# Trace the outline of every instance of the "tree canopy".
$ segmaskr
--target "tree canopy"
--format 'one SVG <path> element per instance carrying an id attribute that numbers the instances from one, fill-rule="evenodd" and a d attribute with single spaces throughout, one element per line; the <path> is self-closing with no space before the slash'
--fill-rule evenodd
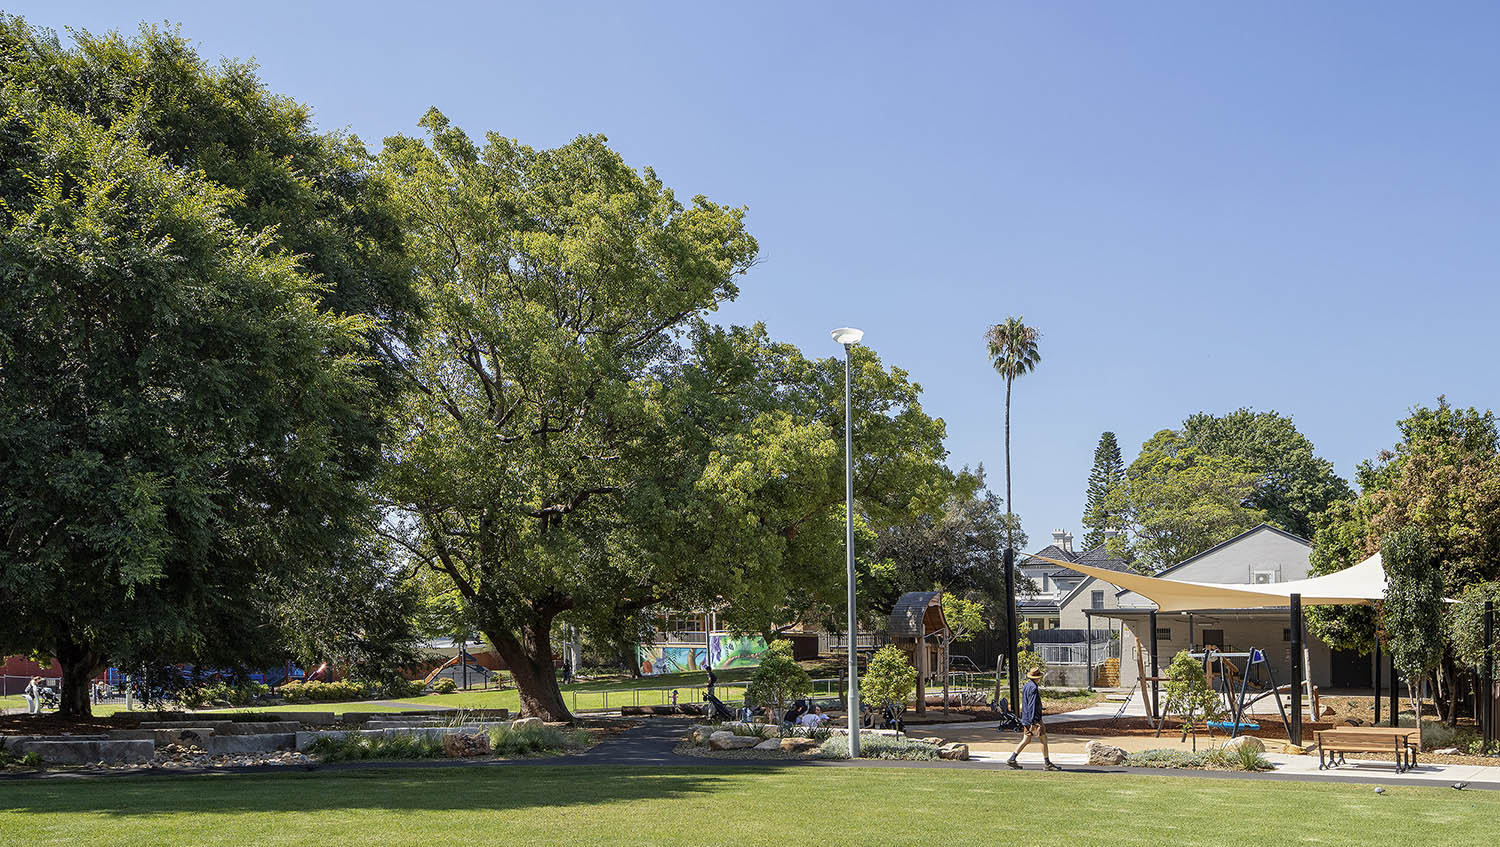
<path id="1" fill-rule="evenodd" d="M 735 280 L 755 258 L 756 244 L 743 226 L 744 212 L 699 197 L 684 206 L 650 169 L 634 171 L 598 136 L 584 136 L 553 150 L 534 149 L 492 133 L 478 143 L 434 110 L 423 119 L 427 139 L 390 138 L 383 157 L 408 224 L 427 316 L 420 341 L 391 348 L 408 386 L 386 483 L 389 534 L 413 562 L 451 579 L 472 619 L 501 654 L 517 681 L 525 714 L 567 717 L 552 671 L 551 628 L 558 616 L 599 633 L 647 606 L 724 602 L 739 629 L 762 631 L 809 607 L 827 606 L 842 586 L 842 363 L 835 357 L 815 361 L 767 338 L 763 327 L 710 327 L 702 316 L 737 293 Z M 941 462 L 943 425 L 921 411 L 916 387 L 900 369 L 885 369 L 871 350 L 853 349 L 856 503 L 865 519 L 880 523 L 939 503 L 953 481 Z"/>
<path id="2" fill-rule="evenodd" d="M 1109 508 L 1121 516 L 1127 534 L 1109 540 L 1110 552 L 1148 573 L 1169 566 L 1262 523 L 1265 513 L 1244 505 L 1253 493 L 1256 478 L 1239 459 L 1209 454 L 1190 444 L 1175 430 L 1162 430 L 1143 445 L 1140 454 L 1127 469 L 1124 482 L 1108 502 Z"/>
<path id="3" fill-rule="evenodd" d="M 0 263 L 0 515 L 6 541 L 0 551 L 0 606 L 13 611 L 0 625 L 0 646 L 55 654 L 64 668 L 63 712 L 87 714 L 86 678 L 105 661 L 234 663 L 284 654 L 274 616 L 293 576 L 301 580 L 354 554 L 370 511 L 359 485 L 377 469 L 387 394 L 379 391 L 383 371 L 367 343 L 400 323 L 410 300 L 399 231 L 356 141 L 313 131 L 302 106 L 266 91 L 246 64 L 206 65 L 178 35 L 145 28 L 137 39 L 75 33 L 72 47 L 14 17 L 0 16 Z"/>
<path id="4" fill-rule="evenodd" d="M 1332 463 L 1315 455 L 1312 443 L 1297 430 L 1291 418 L 1272 411 L 1259 413 L 1243 408 L 1223 416 L 1199 413 L 1186 418 L 1181 432 L 1183 440 L 1206 454 L 1240 460 L 1244 468 L 1256 476 L 1254 488 L 1245 505 L 1265 513 L 1266 521 L 1305 538 L 1311 538 L 1314 528 L 1313 519 L 1331 504 L 1350 495 L 1348 484 L 1334 472 Z"/>

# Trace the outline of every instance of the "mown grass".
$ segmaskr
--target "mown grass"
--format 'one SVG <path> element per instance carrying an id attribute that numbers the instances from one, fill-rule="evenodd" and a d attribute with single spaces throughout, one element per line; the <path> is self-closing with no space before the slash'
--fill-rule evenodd
<path id="1" fill-rule="evenodd" d="M 1500 796 L 1489 792 L 1391 786 L 1379 796 L 1367 785 L 1125 775 L 860 767 L 734 768 L 688 769 L 528 766 L 304 773 L 203 778 L 134 778 L 70 782 L 40 781 L 7 783 L 0 792 L 0 838 L 29 847 L 111 845 L 242 845 L 385 847 L 520 843 L 530 845 L 756 845 L 987 845 L 1013 843 L 1075 847 L 1220 847 L 1244 838 L 1277 845 L 1490 844 Z"/>

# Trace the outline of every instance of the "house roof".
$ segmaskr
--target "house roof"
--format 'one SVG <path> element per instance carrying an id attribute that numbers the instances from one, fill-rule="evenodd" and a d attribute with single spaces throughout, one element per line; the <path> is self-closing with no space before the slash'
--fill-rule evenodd
<path id="1" fill-rule="evenodd" d="M 1246 538 L 1263 531 L 1269 531 L 1310 548 L 1310 541 L 1304 538 L 1265 523 L 1256 526 L 1180 562 L 1157 571 L 1153 576 L 1160 577 L 1180 569 L 1205 557 L 1209 556 Z"/>
<path id="2" fill-rule="evenodd" d="M 1050 562 L 1042 561 L 1039 557 L 1044 557 L 1052 559 L 1060 559 L 1064 561 L 1076 561 L 1076 554 L 1065 550 L 1055 545 L 1049 545 L 1036 553 L 1027 555 L 1016 564 L 1020 567 L 1026 567 L 1051 566 Z"/>
<path id="3" fill-rule="evenodd" d="M 902 595 L 896 602 L 889 617 L 888 630 L 891 637 L 918 638 L 927 634 L 922 631 L 924 617 L 928 608 L 936 599 L 940 603 L 941 592 L 909 592 Z"/>

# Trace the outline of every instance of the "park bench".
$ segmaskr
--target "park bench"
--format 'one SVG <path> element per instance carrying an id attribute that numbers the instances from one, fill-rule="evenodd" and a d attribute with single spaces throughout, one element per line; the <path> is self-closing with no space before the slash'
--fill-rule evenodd
<path id="1" fill-rule="evenodd" d="M 1345 762 L 1344 753 L 1393 753 L 1395 770 L 1399 774 L 1416 766 L 1416 758 L 1420 743 L 1420 730 L 1412 728 L 1340 727 L 1316 732 L 1320 769 L 1330 769 Z"/>

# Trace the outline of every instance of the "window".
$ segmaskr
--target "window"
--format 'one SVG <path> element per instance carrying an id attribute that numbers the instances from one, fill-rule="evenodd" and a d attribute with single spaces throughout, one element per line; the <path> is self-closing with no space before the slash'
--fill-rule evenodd
<path id="1" fill-rule="evenodd" d="M 1226 649 L 1225 635 L 1223 629 L 1203 629 L 1201 632 L 1201 645 L 1214 647 L 1215 649 L 1222 650 Z"/>
<path id="2" fill-rule="evenodd" d="M 1095 590 L 1091 592 L 1091 608 L 1103 608 L 1104 604 L 1104 598 L 1105 592 L 1102 590 Z"/>
<path id="3" fill-rule="evenodd" d="M 1172 637 L 1170 627 L 1158 627 L 1156 631 L 1156 636 L 1159 641 L 1170 641 Z"/>
<path id="4" fill-rule="evenodd" d="M 1291 642 L 1291 628 L 1283 628 L 1283 635 L 1282 640 L 1285 642 Z"/>

